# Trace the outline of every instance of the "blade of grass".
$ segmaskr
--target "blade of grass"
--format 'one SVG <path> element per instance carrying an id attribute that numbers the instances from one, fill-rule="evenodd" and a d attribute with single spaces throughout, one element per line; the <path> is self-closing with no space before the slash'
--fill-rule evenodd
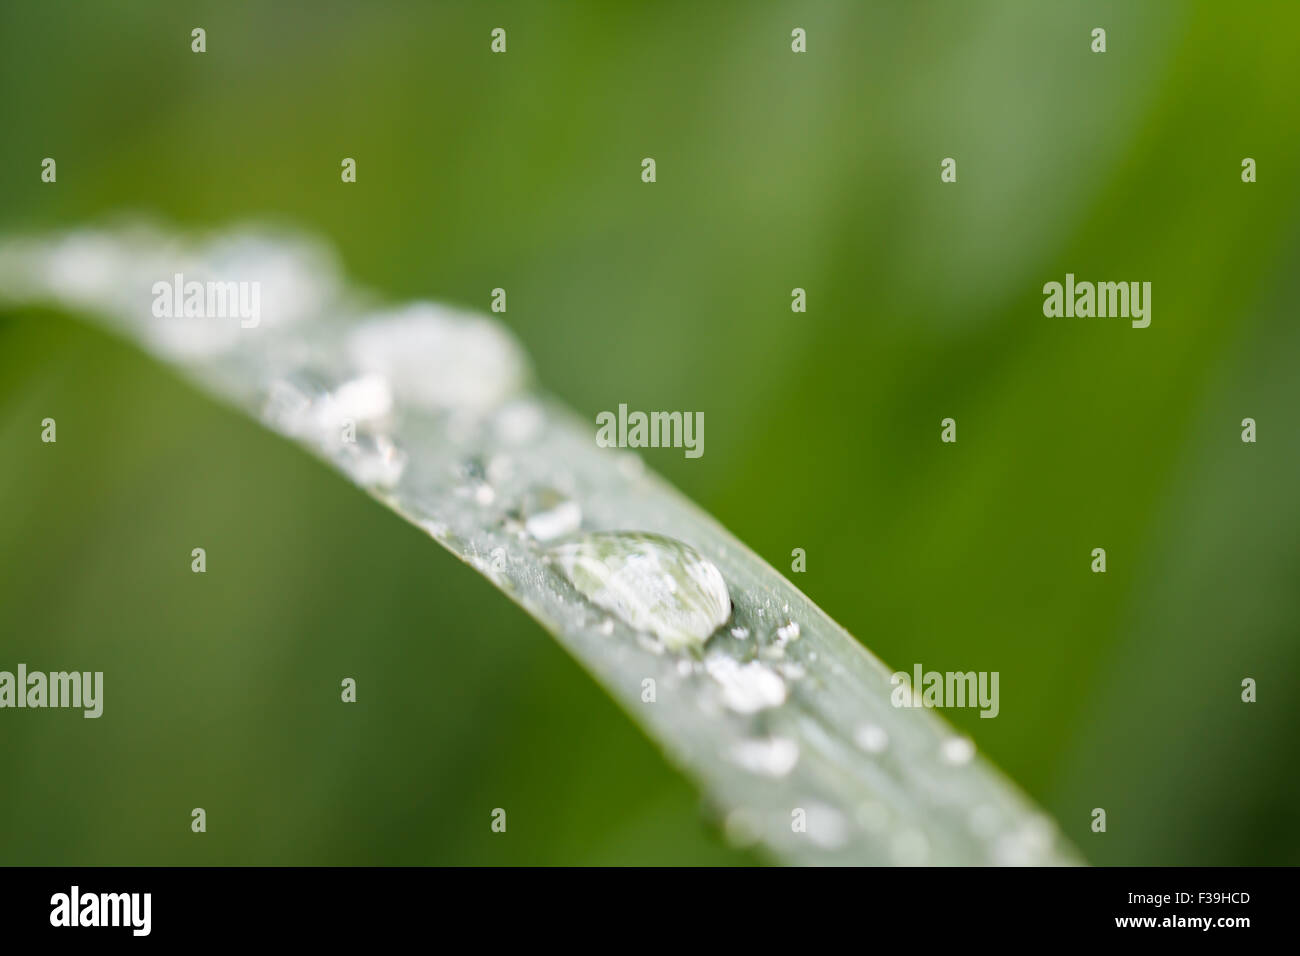
<path id="1" fill-rule="evenodd" d="M 552 633 L 707 795 L 732 841 L 759 844 L 780 860 L 793 863 L 1068 864 L 1079 860 L 1053 824 L 933 712 L 893 705 L 891 672 L 786 579 L 628 453 L 598 447 L 590 426 L 532 384 L 526 358 L 506 331 L 490 320 L 423 303 L 388 309 L 344 283 L 327 251 L 299 237 L 248 230 L 195 238 L 129 225 L 0 243 L 0 300 L 51 303 L 106 324 L 231 404 L 306 447 L 487 577 Z M 702 646 L 669 647 L 579 594 L 548 554 L 553 536 L 613 531 L 659 534 L 687 544 L 719 569 L 730 594 L 731 616 Z"/>

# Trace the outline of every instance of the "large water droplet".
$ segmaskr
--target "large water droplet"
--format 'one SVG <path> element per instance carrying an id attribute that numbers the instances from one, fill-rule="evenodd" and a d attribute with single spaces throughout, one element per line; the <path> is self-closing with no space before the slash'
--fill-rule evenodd
<path id="1" fill-rule="evenodd" d="M 717 568 L 689 545 L 661 535 L 632 532 L 600 532 L 552 547 L 549 554 L 577 590 L 594 604 L 616 615 L 634 629 L 655 635 L 670 651 L 701 644 L 730 617 L 731 603 L 726 583 Z"/>

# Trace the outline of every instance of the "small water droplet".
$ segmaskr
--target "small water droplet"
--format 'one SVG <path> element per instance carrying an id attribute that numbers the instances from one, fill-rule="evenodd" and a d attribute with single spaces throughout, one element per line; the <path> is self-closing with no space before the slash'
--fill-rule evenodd
<path id="1" fill-rule="evenodd" d="M 382 422 L 392 409 L 392 395 L 385 382 L 374 376 L 364 376 L 344 382 L 332 390 L 325 376 L 307 369 L 303 369 L 271 383 L 262 412 L 263 420 L 273 428 L 294 437 L 308 439 L 325 448 L 346 443 L 345 435 L 349 424 L 353 431 Z"/>
<path id="2" fill-rule="evenodd" d="M 791 681 L 796 681 L 800 680 L 806 676 L 806 670 L 804 666 L 796 662 L 781 662 L 776 665 L 782 675 Z"/>
<path id="3" fill-rule="evenodd" d="M 731 752 L 732 758 L 740 767 L 754 774 L 772 777 L 781 777 L 790 773 L 798 762 L 799 750 L 797 742 L 790 738 L 778 737 L 745 740 L 734 746 Z"/>
<path id="4" fill-rule="evenodd" d="M 595 605 L 616 615 L 634 629 L 654 635 L 671 651 L 701 645 L 730 616 L 731 604 L 726 584 L 716 567 L 687 544 L 665 536 L 635 532 L 599 532 L 551 548 L 548 552 L 574 587 Z"/>
<path id="5" fill-rule="evenodd" d="M 366 375 L 344 382 L 328 396 L 327 406 L 321 410 L 327 427 L 336 427 L 349 420 L 356 422 L 370 422 L 382 419 L 391 412 L 393 401 L 391 390 L 385 380 L 378 376 Z"/>
<path id="6" fill-rule="evenodd" d="M 970 762 L 976 752 L 973 743 L 967 738 L 954 736 L 944 741 L 941 750 L 942 757 L 947 762 L 954 765 L 962 765 Z"/>
<path id="7" fill-rule="evenodd" d="M 336 458 L 358 484 L 369 487 L 392 488 L 399 482 L 406 465 L 407 455 L 392 439 L 382 435 L 364 432 L 357 434 L 355 441 L 339 443 Z"/>
<path id="8" fill-rule="evenodd" d="M 730 631 L 731 635 L 737 639 L 744 640 L 748 638 L 750 634 L 749 628 L 742 626 L 732 627 Z"/>
<path id="9" fill-rule="evenodd" d="M 474 458 L 462 462 L 458 467 L 458 472 L 465 485 L 457 489 L 457 493 L 472 499 L 478 504 L 485 507 L 490 505 L 496 500 L 496 492 L 487 479 L 487 469 L 481 460 Z"/>
<path id="10" fill-rule="evenodd" d="M 871 753 L 881 753 L 888 747 L 888 733 L 882 728 L 871 723 L 858 728 L 854 736 L 855 742 L 865 751 Z"/>
<path id="11" fill-rule="evenodd" d="M 776 632 L 777 640 L 784 644 L 790 641 L 796 640 L 800 637 L 801 631 L 797 622 L 791 621 L 787 621 L 787 623 L 779 627 Z"/>
<path id="12" fill-rule="evenodd" d="M 637 633 L 637 642 L 642 648 L 655 655 L 661 655 L 665 652 L 665 647 L 664 643 L 652 635 L 644 633 Z"/>
<path id="13" fill-rule="evenodd" d="M 597 630 L 603 635 L 608 636 L 613 634 L 615 626 L 613 619 L 606 616 L 597 627 Z"/>
<path id="14" fill-rule="evenodd" d="M 737 713 L 749 714 L 784 704 L 786 697 L 786 688 L 781 676 L 766 665 L 756 660 L 743 664 L 726 655 L 715 654 L 706 658 L 705 667 L 710 676 L 721 685 L 723 704 Z"/>
<path id="15" fill-rule="evenodd" d="M 552 488 L 536 488 L 527 493 L 519 508 L 519 517 L 527 532 L 539 541 L 551 541 L 577 531 L 582 523 L 582 511 L 577 502 Z"/>

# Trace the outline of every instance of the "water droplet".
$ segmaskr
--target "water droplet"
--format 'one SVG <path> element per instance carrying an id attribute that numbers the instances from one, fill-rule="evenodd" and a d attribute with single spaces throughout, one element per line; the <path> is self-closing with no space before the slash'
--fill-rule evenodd
<path id="1" fill-rule="evenodd" d="M 319 445 L 328 446 L 344 443 L 345 429 L 349 424 L 355 429 L 363 428 L 383 421 L 392 409 L 392 394 L 384 380 L 374 376 L 364 376 L 345 382 L 332 390 L 323 376 L 305 368 L 271 384 L 263 408 L 263 420 L 272 427 L 293 437 L 310 439 Z"/>
<path id="2" fill-rule="evenodd" d="M 480 505 L 485 506 L 491 505 L 496 497 L 496 492 L 487 479 L 487 471 L 481 460 L 474 458 L 461 463 L 458 468 L 459 475 L 466 484 L 457 489 L 457 493 L 470 498 Z"/>
<path id="3" fill-rule="evenodd" d="M 359 369 L 385 377 L 399 398 L 430 410 L 474 409 L 485 410 L 509 398 L 521 389 L 529 374 L 522 351 L 504 328 L 486 318 L 457 312 L 428 303 L 417 303 L 369 318 L 348 336 L 348 349 Z"/>
<path id="4" fill-rule="evenodd" d="M 793 621 L 787 621 L 787 623 L 777 628 L 776 635 L 777 640 L 782 644 L 799 639 L 801 632 L 798 623 Z"/>
<path id="5" fill-rule="evenodd" d="M 731 657 L 721 654 L 715 654 L 708 657 L 705 662 L 706 669 L 710 676 L 721 685 L 723 703 L 735 712 L 747 714 L 782 705 L 786 698 L 786 686 L 780 675 L 763 663 L 756 661 L 741 664 Z"/>
<path id="6" fill-rule="evenodd" d="M 615 626 L 613 619 L 606 616 L 597 627 L 597 630 L 603 635 L 608 636 L 613 634 Z"/>
<path id="7" fill-rule="evenodd" d="M 882 728 L 871 723 L 858 728 L 854 736 L 855 742 L 865 751 L 871 753 L 881 753 L 888 747 L 888 733 Z"/>
<path id="8" fill-rule="evenodd" d="M 665 650 L 665 644 L 657 638 L 649 634 L 643 633 L 637 633 L 637 642 L 642 648 L 655 655 L 662 655 Z"/>
<path id="9" fill-rule="evenodd" d="M 782 661 L 776 665 L 782 675 L 789 680 L 794 681 L 800 680 L 806 676 L 806 670 L 803 665 L 796 662 L 786 662 Z"/>
<path id="10" fill-rule="evenodd" d="M 737 639 L 744 640 L 748 638 L 750 634 L 749 628 L 742 626 L 732 627 L 730 631 L 731 635 Z"/>
<path id="11" fill-rule="evenodd" d="M 553 488 L 545 487 L 531 490 L 526 494 L 517 514 L 529 535 L 539 541 L 549 541 L 576 532 L 581 524 L 581 510 L 577 502 Z"/>
<path id="12" fill-rule="evenodd" d="M 799 749 L 797 742 L 792 739 L 780 737 L 771 737 L 744 741 L 734 746 L 731 752 L 733 760 L 742 768 L 754 774 L 773 777 L 781 777 L 789 774 L 798 761 Z"/>
<path id="13" fill-rule="evenodd" d="M 941 750 L 941 755 L 946 762 L 955 765 L 962 765 L 970 762 L 976 752 L 973 743 L 967 738 L 954 736 L 944 741 Z"/>
<path id="14" fill-rule="evenodd" d="M 359 433 L 354 442 L 340 442 L 336 456 L 339 463 L 358 484 L 369 487 L 392 488 L 399 482 L 406 465 L 407 457 L 404 451 L 393 441 L 385 436 L 368 433 Z"/>
<path id="15" fill-rule="evenodd" d="M 633 532 L 600 532 L 554 546 L 548 553 L 576 589 L 596 605 L 616 615 L 634 629 L 654 635 L 671 651 L 702 644 L 730 616 L 731 604 L 726 584 L 716 567 L 687 544 L 665 536 Z"/>

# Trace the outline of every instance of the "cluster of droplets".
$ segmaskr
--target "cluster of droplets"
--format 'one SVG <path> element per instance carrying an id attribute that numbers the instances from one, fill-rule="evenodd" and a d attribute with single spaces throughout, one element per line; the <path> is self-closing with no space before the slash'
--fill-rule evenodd
<path id="1" fill-rule="evenodd" d="M 525 490 L 511 506 L 503 508 L 502 525 L 541 550 L 546 564 L 558 571 L 584 602 L 601 612 L 592 627 L 602 636 L 613 635 L 619 623 L 633 632 L 640 645 L 656 654 L 674 654 L 676 674 L 685 679 L 702 681 L 713 690 L 708 696 L 728 712 L 751 720 L 751 733 L 731 744 L 724 755 L 732 765 L 757 778 L 776 780 L 790 777 L 803 759 L 800 725 L 771 723 L 759 717 L 788 703 L 792 683 L 805 676 L 804 661 L 815 661 L 815 653 L 798 654 L 803 631 L 787 604 L 759 604 L 738 624 L 729 587 L 718 567 L 690 545 L 670 537 L 642 532 L 582 532 L 583 513 L 574 497 L 548 484 Z M 801 800 L 808 840 L 830 852 L 844 846 L 855 831 L 879 843 L 890 863 L 919 866 L 931 860 L 934 849 L 925 833 L 885 802 L 870 799 L 848 810 L 812 798 Z M 1040 830 L 1008 833 L 997 812 L 988 806 L 970 815 L 970 832 L 992 843 L 996 860 L 1009 863 L 1032 861 L 1051 846 Z M 459 467 L 460 495 L 486 505 L 493 501 L 491 466 L 472 458 Z M 878 760 L 885 756 L 891 745 L 889 733 L 877 723 L 863 723 L 849 733 L 848 744 Z M 935 756 L 940 764 L 958 768 L 972 762 L 976 750 L 968 738 L 954 735 L 940 740 Z M 743 806 L 730 812 L 723 826 L 732 841 L 744 845 L 765 829 Z"/>
<path id="2" fill-rule="evenodd" d="M 400 480 L 406 467 L 407 455 L 390 433 L 389 427 L 393 404 L 392 394 L 384 378 L 373 375 L 364 375 L 344 382 L 335 388 L 330 388 L 324 377 L 308 372 L 300 372 L 275 380 L 268 391 L 262 413 L 263 419 L 269 426 L 314 448 L 342 469 L 360 486 L 391 490 Z"/>

